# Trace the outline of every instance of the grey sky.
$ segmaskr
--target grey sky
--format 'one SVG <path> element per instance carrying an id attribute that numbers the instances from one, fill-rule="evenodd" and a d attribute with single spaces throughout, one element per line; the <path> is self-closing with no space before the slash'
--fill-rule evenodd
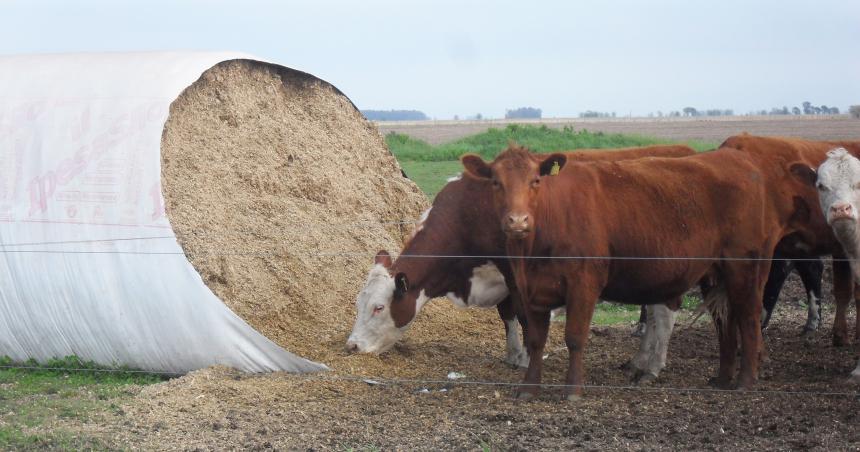
<path id="1" fill-rule="evenodd" d="M 566 117 L 588 109 L 637 115 L 692 107 L 734 109 L 737 114 L 777 106 L 795 106 L 806 100 L 843 109 L 860 101 L 860 2 L 847 0 L 783 1 L 495 1 L 282 1 L 34 1 L 0 0 L 0 54 L 82 51 L 165 50 L 235 50 L 251 53 L 313 74 L 338 86 L 362 109 L 417 109 L 439 119 L 480 114 L 499 118 L 507 108 L 526 106 L 542 108 L 545 116 Z"/>

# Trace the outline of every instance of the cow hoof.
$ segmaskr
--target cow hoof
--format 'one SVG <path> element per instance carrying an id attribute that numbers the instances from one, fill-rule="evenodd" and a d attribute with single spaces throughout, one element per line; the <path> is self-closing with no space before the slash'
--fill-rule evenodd
<path id="1" fill-rule="evenodd" d="M 521 390 L 522 391 L 517 391 L 514 393 L 514 397 L 516 400 L 523 401 L 528 401 L 533 400 L 536 396 L 536 394 L 532 392 Z"/>
<path id="2" fill-rule="evenodd" d="M 804 337 L 812 337 L 816 331 L 817 330 L 809 327 L 804 327 L 800 333 L 799 336 Z"/>
<path id="3" fill-rule="evenodd" d="M 619 369 L 623 371 L 629 371 L 633 370 L 633 367 L 632 360 L 628 360 L 623 363 L 619 366 Z"/>
<path id="4" fill-rule="evenodd" d="M 844 381 L 848 384 L 855 385 L 860 385 L 860 371 L 855 371 L 851 373 L 851 375 Z"/>
<path id="5" fill-rule="evenodd" d="M 849 342 L 846 336 L 842 335 L 834 335 L 832 341 L 833 346 L 838 347 L 849 345 Z"/>
<path id="6" fill-rule="evenodd" d="M 562 399 L 563 402 L 575 402 L 580 401 L 583 397 L 579 394 L 571 393 L 563 396 Z"/>
<path id="7" fill-rule="evenodd" d="M 631 336 L 636 337 L 642 337 L 646 334 L 647 328 L 647 324 L 643 323 L 638 323 L 631 333 Z"/>
<path id="8" fill-rule="evenodd" d="M 529 363 L 529 359 L 527 354 L 522 354 L 512 357 L 508 357 L 503 361 L 508 364 L 514 368 L 527 368 Z"/>
<path id="9" fill-rule="evenodd" d="M 652 373 L 648 372 L 644 372 L 636 378 L 634 379 L 634 383 L 639 386 L 647 386 L 656 381 L 658 377 Z"/>
<path id="10" fill-rule="evenodd" d="M 734 389 L 731 384 L 731 381 L 727 379 L 719 377 L 711 377 L 708 381 L 708 385 L 715 388 L 727 390 Z"/>

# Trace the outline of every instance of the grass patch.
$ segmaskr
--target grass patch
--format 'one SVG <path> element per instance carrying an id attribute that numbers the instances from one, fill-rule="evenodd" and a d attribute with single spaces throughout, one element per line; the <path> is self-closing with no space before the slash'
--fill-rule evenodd
<path id="1" fill-rule="evenodd" d="M 489 161 L 506 148 L 511 141 L 524 145 L 537 152 L 545 152 L 591 148 L 599 149 L 644 146 L 659 144 L 677 144 L 670 140 L 635 135 L 607 134 L 600 132 L 590 132 L 584 129 L 577 131 L 568 126 L 561 129 L 552 128 L 545 126 L 511 124 L 504 128 L 490 128 L 485 132 L 469 136 L 447 143 L 435 146 L 406 135 L 392 132 L 385 136 L 388 147 L 399 162 L 409 178 L 413 181 L 432 199 L 447 182 L 448 178 L 461 172 L 460 156 L 466 153 L 477 153 Z M 686 144 L 699 151 L 715 148 L 718 143 L 704 142 L 687 142 Z"/>
<path id="2" fill-rule="evenodd" d="M 602 132 L 590 132 L 586 129 L 576 130 L 569 126 L 559 129 L 542 126 L 511 124 L 502 129 L 490 128 L 485 132 L 461 138 L 451 142 L 433 146 L 424 141 L 394 132 L 387 134 L 385 139 L 393 154 L 401 161 L 457 161 L 464 153 L 476 153 L 489 160 L 506 148 L 511 141 L 527 147 L 536 152 L 548 152 L 589 148 L 597 149 L 630 147 L 678 143 L 671 140 L 636 135 L 614 134 L 606 134 Z M 689 145 L 698 151 L 713 149 L 718 143 L 704 142 L 690 142 Z"/>
<path id="3" fill-rule="evenodd" d="M 638 322 L 640 311 L 640 305 L 623 304 L 606 302 L 597 304 L 592 318 L 592 325 L 601 326 L 606 326 L 624 324 L 632 324 Z M 689 294 L 685 294 L 682 301 L 681 312 L 693 313 L 701 303 L 701 298 L 697 296 Z M 554 321 L 562 322 L 566 320 L 566 316 L 562 315 L 554 317 Z"/>
<path id="4" fill-rule="evenodd" d="M 47 434 L 33 434 L 25 433 L 14 427 L 4 426 L 0 428 L 0 446 L 4 450 L 66 450 L 70 451 L 85 450 L 110 450 L 113 449 L 99 439 L 75 434 L 63 431 L 52 432 Z"/>
<path id="5" fill-rule="evenodd" d="M 401 161 L 400 163 L 402 168 L 409 178 L 417 184 L 427 196 L 431 199 L 447 184 L 447 180 L 451 177 L 460 174 L 462 170 L 462 164 L 458 161 Z"/>
<path id="6" fill-rule="evenodd" d="M 53 428 L 54 422 L 71 421 L 85 421 L 95 415 L 110 411 L 118 401 L 134 393 L 127 389 L 132 385 L 143 385 L 156 383 L 166 380 L 163 376 L 122 369 L 117 372 L 105 372 L 106 368 L 71 356 L 42 363 L 33 361 L 15 362 L 7 357 L 0 358 L 0 431 L 0 450 L 17 449 L 57 449 L 61 450 L 104 449 L 108 448 L 101 440 Z M 78 369 L 73 371 L 61 369 Z"/>
<path id="7" fill-rule="evenodd" d="M 167 377 L 148 373 L 139 373 L 126 368 L 114 372 L 104 367 L 91 362 L 83 362 L 76 357 L 70 356 L 65 358 L 50 360 L 44 363 L 39 363 L 33 360 L 25 362 L 15 362 L 7 357 L 0 358 L 0 384 L 12 384 L 12 388 L 3 392 L 2 397 L 36 394 L 52 394 L 67 398 L 72 397 L 76 390 L 84 386 L 99 385 L 104 388 L 117 387 L 131 384 L 142 385 L 163 382 Z M 73 371 L 60 370 L 62 369 L 81 369 Z"/>

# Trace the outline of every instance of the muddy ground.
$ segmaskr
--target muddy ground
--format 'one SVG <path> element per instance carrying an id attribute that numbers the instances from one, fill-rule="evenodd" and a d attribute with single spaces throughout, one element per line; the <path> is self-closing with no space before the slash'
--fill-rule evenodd
<path id="1" fill-rule="evenodd" d="M 472 334 L 453 334 L 449 337 L 412 330 L 398 347 L 382 357 L 350 356 L 342 352 L 330 373 L 306 376 L 284 374 L 244 375 L 225 368 L 204 369 L 161 384 L 134 389 L 134 396 L 117 408 L 91 417 L 89 421 L 62 427 L 97 437 L 116 447 L 138 449 L 432 450 L 643 449 L 787 449 L 854 450 L 860 448 L 860 402 L 856 387 L 843 382 L 857 361 L 858 345 L 836 348 L 829 343 L 834 309 L 828 295 L 823 327 L 810 341 L 797 336 L 805 319 L 805 310 L 797 304 L 803 290 L 796 281 L 790 284 L 765 335 L 769 355 L 756 392 L 718 392 L 708 389 L 707 378 L 715 374 L 718 358 L 716 341 L 709 321 L 690 322 L 690 313 L 683 314 L 672 340 L 667 367 L 657 382 L 647 389 L 627 388 L 628 378 L 619 368 L 639 343 L 629 335 L 630 325 L 593 328 L 587 355 L 588 384 L 602 386 L 588 389 L 584 398 L 574 403 L 558 401 L 558 389 L 547 389 L 537 401 L 515 402 L 509 386 L 455 384 L 446 380 L 448 371 L 461 372 L 467 381 L 518 382 L 522 373 L 503 364 L 503 334 L 493 312 L 483 311 L 487 322 Z M 546 364 L 545 383 L 562 383 L 567 359 L 561 343 L 561 324 L 554 324 Z M 353 376 L 416 378 L 439 381 L 371 385 Z M 454 311 L 445 301 L 435 301 L 439 308 L 453 311 L 450 328 L 458 328 L 457 316 L 467 311 Z M 320 346 L 341 347 L 335 343 Z"/>

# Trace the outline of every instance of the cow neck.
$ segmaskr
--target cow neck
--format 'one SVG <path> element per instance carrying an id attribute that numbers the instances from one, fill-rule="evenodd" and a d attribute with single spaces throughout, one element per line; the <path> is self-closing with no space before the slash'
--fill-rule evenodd
<path id="1" fill-rule="evenodd" d="M 408 291 L 402 299 L 392 304 L 392 315 L 396 326 L 403 327 L 412 321 L 428 299 L 444 295 L 453 284 L 451 280 L 457 276 L 452 274 L 458 267 L 453 256 L 462 256 L 465 252 L 461 238 L 462 232 L 456 230 L 456 225 L 447 220 L 443 212 L 438 212 L 435 205 L 419 231 L 407 243 L 389 271 L 393 275 L 404 272 L 408 281 Z"/>

